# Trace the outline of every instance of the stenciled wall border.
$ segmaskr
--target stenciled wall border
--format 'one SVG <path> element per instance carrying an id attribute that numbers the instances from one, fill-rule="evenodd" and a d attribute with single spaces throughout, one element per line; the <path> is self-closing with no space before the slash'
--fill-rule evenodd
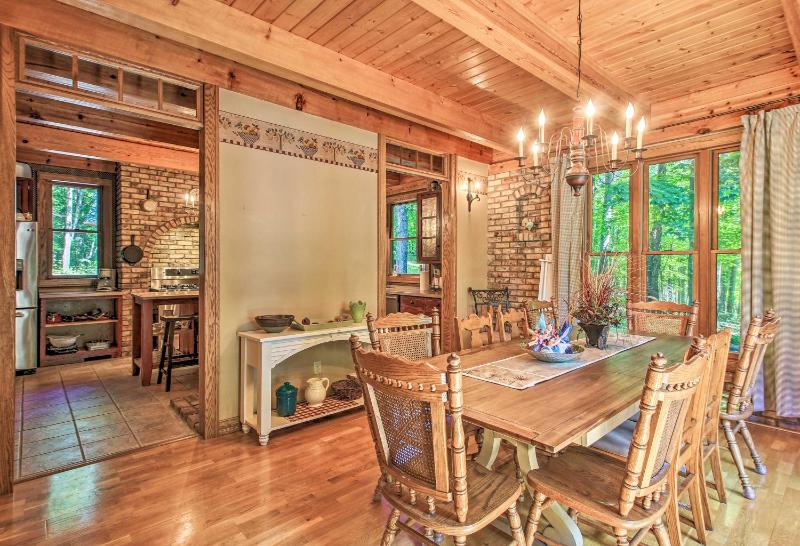
<path id="1" fill-rule="evenodd" d="M 220 111 L 219 118 L 219 130 L 220 142 L 276 153 L 371 172 L 377 172 L 377 149 L 352 143 L 233 113 Z"/>

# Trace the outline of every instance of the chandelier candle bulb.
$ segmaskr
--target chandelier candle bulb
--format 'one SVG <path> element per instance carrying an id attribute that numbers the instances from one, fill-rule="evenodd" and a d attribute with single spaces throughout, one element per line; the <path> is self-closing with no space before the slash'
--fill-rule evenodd
<path id="1" fill-rule="evenodd" d="M 632 104 L 633 103 L 629 103 L 626 110 L 625 138 L 629 140 L 632 136 L 632 121 L 634 114 L 634 108 Z"/>
<path id="2" fill-rule="evenodd" d="M 611 151 L 611 161 L 616 161 L 618 158 L 618 151 L 619 137 L 617 132 L 615 131 L 612 136 L 611 141 L 612 146 Z"/>
<path id="3" fill-rule="evenodd" d="M 590 99 L 587 104 L 586 109 L 586 132 L 587 136 L 593 135 L 593 121 L 595 110 L 592 100 Z"/>
<path id="4" fill-rule="evenodd" d="M 538 142 L 534 142 L 531 147 L 531 152 L 533 159 L 533 166 L 538 168 L 539 164 L 539 144 Z"/>
<path id="5" fill-rule="evenodd" d="M 538 120 L 539 130 L 539 140 L 540 142 L 544 143 L 544 135 L 545 119 L 546 121 L 545 115 L 543 109 L 540 112 Z"/>
<path id="6" fill-rule="evenodd" d="M 518 146 L 518 157 L 521 157 L 520 158 L 524 157 L 524 142 L 525 136 L 524 132 L 522 128 L 520 128 L 517 134 Z"/>
<path id="7" fill-rule="evenodd" d="M 643 147 L 643 137 L 645 126 L 645 121 L 644 117 L 641 117 L 637 125 L 637 149 L 641 150 Z"/>

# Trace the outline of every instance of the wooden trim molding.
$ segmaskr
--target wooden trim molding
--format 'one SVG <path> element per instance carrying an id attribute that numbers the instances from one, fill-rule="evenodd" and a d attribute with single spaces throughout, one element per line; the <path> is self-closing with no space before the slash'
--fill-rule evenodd
<path id="1" fill-rule="evenodd" d="M 15 212 L 14 208 L 16 131 L 15 117 L 16 113 L 15 98 L 15 59 L 13 38 L 11 29 L 0 25 L 0 333 L 0 355 L 4 355 L 0 360 L 0 495 L 12 493 L 15 437 L 14 427 L 15 349 L 15 305 Z"/>
<path id="2" fill-rule="evenodd" d="M 386 199 L 387 186 L 386 173 L 386 146 L 387 140 L 385 135 L 379 133 L 378 138 L 378 184 L 377 199 L 378 219 L 377 223 L 378 235 L 378 299 L 376 309 L 379 317 L 386 315 L 386 285 L 389 268 L 389 247 L 388 214 Z"/>
<path id="3" fill-rule="evenodd" d="M 218 401 L 220 341 L 220 293 L 219 230 L 219 136 L 218 131 L 219 109 L 219 88 L 212 85 L 203 85 L 203 126 L 200 135 L 200 174 L 199 178 L 201 198 L 200 219 L 201 241 L 201 262 L 199 312 L 200 344 L 200 370 L 199 392 L 202 436 L 207 439 L 218 435 L 219 414 Z"/>
<path id="4" fill-rule="evenodd" d="M 451 154 L 448 158 L 448 177 L 441 187 L 441 245 L 442 296 L 440 313 L 442 329 L 441 336 L 442 352 L 456 351 L 454 325 L 457 303 L 457 264 L 456 260 L 457 238 L 457 156 Z"/>

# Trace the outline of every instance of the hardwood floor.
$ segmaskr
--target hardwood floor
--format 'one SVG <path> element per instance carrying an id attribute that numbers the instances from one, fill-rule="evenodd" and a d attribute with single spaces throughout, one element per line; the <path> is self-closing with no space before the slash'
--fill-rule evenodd
<path id="1" fill-rule="evenodd" d="M 13 496 L 0 497 L 0 545 L 39 544 L 198 544 L 345 545 L 378 544 L 388 512 L 386 504 L 378 506 L 370 502 L 378 470 L 364 413 L 359 411 L 272 435 L 268 447 L 260 448 L 252 435 L 234 434 L 204 442 L 194 438 L 134 453 L 16 485 Z M 712 502 L 715 529 L 710 535 L 709 546 L 797 545 L 800 527 L 800 435 L 759 426 L 750 427 L 770 471 L 766 477 L 751 473 L 759 497 L 754 503 L 743 499 L 729 453 L 723 449 L 724 471 L 729 498 L 727 506 Z M 468 543 L 490 546 L 509 544 L 506 537 L 491 527 L 472 537 Z M 401 533 L 394 544 L 405 546 L 413 543 Z M 607 537 L 586 544 L 613 544 Z M 587 538 L 596 535 L 586 528 Z"/>

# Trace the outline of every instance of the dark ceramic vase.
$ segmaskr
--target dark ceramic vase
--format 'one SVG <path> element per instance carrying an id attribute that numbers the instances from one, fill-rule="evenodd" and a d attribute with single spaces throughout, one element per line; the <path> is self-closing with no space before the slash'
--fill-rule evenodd
<path id="1" fill-rule="evenodd" d="M 587 347 L 595 347 L 602 350 L 606 348 L 608 335 L 610 327 L 608 324 L 588 324 L 580 323 L 581 329 L 585 332 L 587 339 Z"/>

